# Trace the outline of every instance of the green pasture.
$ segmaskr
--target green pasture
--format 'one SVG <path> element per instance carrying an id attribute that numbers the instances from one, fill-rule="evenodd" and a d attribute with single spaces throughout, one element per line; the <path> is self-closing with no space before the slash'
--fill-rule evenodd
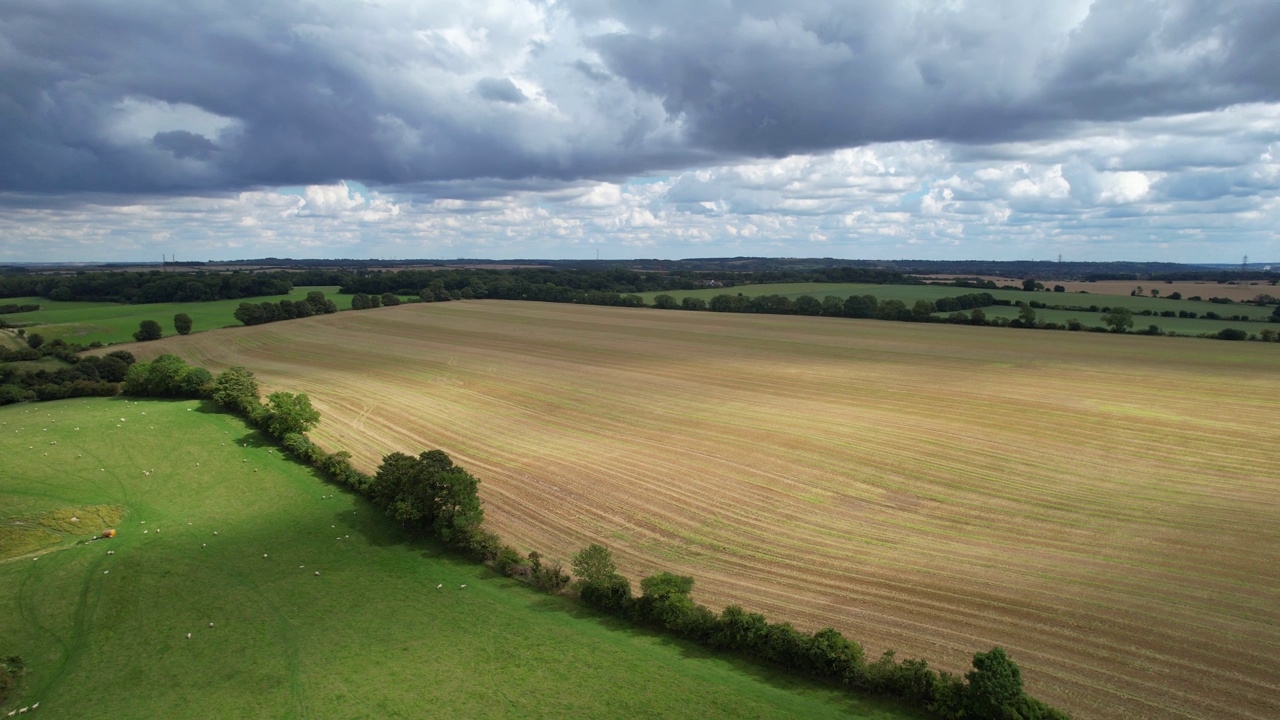
<path id="1" fill-rule="evenodd" d="M 1213 333 L 1227 327 L 1239 327 L 1250 332 L 1258 332 L 1267 325 L 1226 320 L 1184 319 L 1136 315 L 1142 311 L 1190 311 L 1201 315 L 1211 311 L 1223 316 L 1243 315 L 1265 323 L 1274 308 L 1235 303 L 1217 304 L 1206 301 L 1172 300 L 1158 298 L 1080 293 L 1026 292 L 1019 290 L 985 290 L 934 285 L 884 285 L 849 283 L 778 283 L 678 291 L 640 293 L 647 304 L 652 304 L 655 296 L 662 294 L 672 295 L 679 303 L 685 297 L 700 297 L 707 301 L 720 294 L 742 294 L 749 297 L 777 294 L 793 299 L 807 294 L 820 300 L 829 295 L 844 298 L 854 295 L 873 295 L 879 300 L 900 300 L 909 306 L 920 300 L 936 301 L 941 298 L 988 291 L 994 298 L 1018 302 L 1038 301 L 1048 305 L 1126 307 L 1135 312 L 1135 328 L 1144 328 L 1149 324 L 1156 324 L 1165 329 L 1188 334 Z M 1065 323 L 1070 317 L 1076 317 L 1086 325 L 1102 325 L 1101 314 L 1084 311 L 1036 309 L 1045 321 Z M 1017 308 L 997 305 L 983 308 L 989 317 L 1017 317 Z"/>
<path id="2" fill-rule="evenodd" d="M 5 299 L 4 304 L 40 304 L 42 310 L 1 316 L 12 325 L 22 325 L 28 333 L 40 333 L 48 341 L 58 338 L 86 345 L 96 341 L 106 344 L 132 341 L 132 336 L 143 320 L 154 320 L 160 324 L 166 336 L 175 334 L 172 317 L 183 312 L 192 318 L 195 332 L 229 326 L 241 326 L 233 314 L 242 302 L 278 302 L 285 298 L 300 300 L 309 292 L 318 290 L 337 303 L 340 309 L 350 309 L 350 297 L 337 295 L 338 286 L 298 286 L 287 296 L 273 296 L 200 302 L 140 304 L 135 305 L 111 303 L 70 301 L 62 302 L 33 297 Z"/>
<path id="3" fill-rule="evenodd" d="M 405 537 L 398 527 L 361 499 L 343 492 L 282 456 L 239 420 L 195 401 L 76 400 L 0 407 L 0 606 L 0 656 L 21 655 L 29 670 L 0 712 L 37 703 L 47 717 L 406 718 L 784 718 L 912 718 L 889 706 L 870 704 L 686 645 L 618 625 Z M 108 525 L 118 530 L 118 537 L 84 543 Z"/>
<path id="4" fill-rule="evenodd" d="M 1187 335 L 1214 334 L 1226 328 L 1236 328 L 1255 335 L 1265 329 L 1280 330 L 1280 325 L 1267 322 L 1242 322 L 1238 321 L 1177 318 L 1138 315 L 1134 314 L 1132 332 L 1142 331 L 1155 324 L 1163 331 Z M 1065 324 L 1072 319 L 1079 320 L 1086 328 L 1095 326 L 1106 327 L 1102 313 L 1097 313 L 1044 309 L 1036 309 L 1036 317 L 1038 322 Z M 1006 306 L 990 306 L 982 309 L 988 318 L 1002 317 L 1011 320 L 1019 316 L 1019 308 Z M 935 317 L 945 318 L 951 313 L 935 313 Z"/>

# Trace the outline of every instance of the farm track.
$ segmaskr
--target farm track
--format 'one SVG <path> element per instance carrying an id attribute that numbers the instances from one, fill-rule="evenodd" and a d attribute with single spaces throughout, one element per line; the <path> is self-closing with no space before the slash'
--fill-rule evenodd
<path id="1" fill-rule="evenodd" d="M 326 447 L 348 449 L 367 471 L 386 453 L 440 447 L 481 478 L 488 523 L 511 543 L 563 561 L 592 540 L 608 544 L 632 581 L 660 569 L 694 575 L 697 599 L 716 609 L 732 601 L 808 629 L 831 625 L 864 644 L 871 658 L 888 647 L 958 673 L 973 652 L 1002 644 L 1019 660 L 1029 691 L 1084 718 L 1279 717 L 1280 595 L 1280 426 L 1273 417 L 1280 355 L 1265 345 L 769 316 L 736 316 L 490 301 L 406 306 L 171 338 L 130 348 L 141 355 L 175 352 L 216 372 L 236 363 L 253 369 L 265 389 L 307 392 L 324 417 L 314 439 Z"/>

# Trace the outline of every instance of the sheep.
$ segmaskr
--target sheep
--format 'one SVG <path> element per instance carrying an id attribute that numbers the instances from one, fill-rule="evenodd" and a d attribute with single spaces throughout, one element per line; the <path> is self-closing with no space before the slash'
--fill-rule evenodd
<path id="1" fill-rule="evenodd" d="M 26 707 L 23 707 L 18 710 L 18 714 L 24 714 L 28 712 L 30 708 Z"/>
<path id="2" fill-rule="evenodd" d="M 438 584 L 437 586 L 437 590 L 439 590 L 443 589 L 443 584 Z"/>
<path id="3" fill-rule="evenodd" d="M 305 567 L 305 565 L 299 565 L 299 569 L 304 569 Z"/>
<path id="4" fill-rule="evenodd" d="M 144 530 L 144 534 L 148 534 L 149 532 L 149 530 Z"/>
<path id="5" fill-rule="evenodd" d="M 215 531 L 214 530 L 213 535 L 217 536 L 219 532 Z"/>
<path id="6" fill-rule="evenodd" d="M 114 555 L 114 550 L 110 550 L 105 553 L 109 556 Z"/>
<path id="7" fill-rule="evenodd" d="M 320 572 L 319 571 L 315 571 L 314 574 L 315 576 L 319 576 L 320 574 Z"/>
<path id="8" fill-rule="evenodd" d="M 212 622 L 210 622 L 209 625 L 210 628 L 212 628 L 214 627 L 214 623 Z"/>
<path id="9" fill-rule="evenodd" d="M 186 632 L 186 638 L 190 640 L 191 638 L 192 640 L 192 633 L 188 632 L 187 634 Z"/>
<path id="10" fill-rule="evenodd" d="M 263 556 L 264 559 L 268 557 L 268 554 L 266 553 L 264 553 Z"/>
<path id="11" fill-rule="evenodd" d="M 6 717 L 13 717 L 17 714 L 17 710 L 14 710 L 7 713 Z"/>
<path id="12" fill-rule="evenodd" d="M 464 589 L 468 586 L 465 584 L 461 584 L 460 587 L 460 589 Z"/>
<path id="13" fill-rule="evenodd" d="M 104 570 L 104 573 L 102 574 L 109 574 L 109 570 Z"/>
<path id="14" fill-rule="evenodd" d="M 207 543 L 202 543 L 202 548 L 207 548 Z"/>
<path id="15" fill-rule="evenodd" d="M 38 702 L 31 705 L 31 710 L 34 710 L 38 708 L 39 706 L 39 702 Z"/>

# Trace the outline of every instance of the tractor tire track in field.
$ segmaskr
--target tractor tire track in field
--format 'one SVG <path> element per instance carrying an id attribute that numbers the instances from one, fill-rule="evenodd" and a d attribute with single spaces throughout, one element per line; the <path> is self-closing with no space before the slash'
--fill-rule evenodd
<path id="1" fill-rule="evenodd" d="M 1020 662 L 1029 692 L 1084 718 L 1280 717 L 1280 625 L 1280 485 L 1268 469 L 1280 465 L 1280 429 L 1269 401 L 1280 392 L 1275 347 L 1261 344 L 851 321 L 484 301 L 404 306 L 171 338 L 134 347 L 141 357 L 174 351 L 214 370 L 241 364 L 256 372 L 266 391 L 307 392 L 324 418 L 313 438 L 330 449 L 346 449 L 368 471 L 388 452 L 441 448 L 479 477 L 488 521 L 507 542 L 564 562 L 589 542 L 604 542 L 633 582 L 660 569 L 695 576 L 697 600 L 716 608 L 732 602 L 808 629 L 831 625 L 864 644 L 870 658 L 889 647 L 955 673 L 965 671 L 972 653 L 1002 644 Z M 358 370 L 332 348 L 362 347 Z"/>

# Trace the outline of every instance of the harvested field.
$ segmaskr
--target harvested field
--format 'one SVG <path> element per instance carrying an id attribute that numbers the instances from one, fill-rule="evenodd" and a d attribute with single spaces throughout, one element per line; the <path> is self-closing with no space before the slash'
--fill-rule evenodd
<path id="1" fill-rule="evenodd" d="M 1280 427 L 1275 414 L 1280 358 L 1275 345 L 791 317 L 732 315 L 490 301 L 405 306 L 216 331 L 129 347 L 140 356 L 172 351 L 216 371 L 238 363 L 254 369 L 268 390 L 308 392 L 324 416 L 316 440 L 353 451 L 367 470 L 386 452 L 440 447 L 480 477 L 490 525 L 510 541 L 563 561 L 591 540 L 609 544 L 632 580 L 661 569 L 694 575 L 696 599 L 717 609 L 730 601 L 809 629 L 831 624 L 863 643 L 872 658 L 887 648 L 962 672 L 973 652 L 1001 644 L 1021 664 L 1028 691 L 1083 718 L 1271 718 L 1280 716 L 1280 480 Z"/>

